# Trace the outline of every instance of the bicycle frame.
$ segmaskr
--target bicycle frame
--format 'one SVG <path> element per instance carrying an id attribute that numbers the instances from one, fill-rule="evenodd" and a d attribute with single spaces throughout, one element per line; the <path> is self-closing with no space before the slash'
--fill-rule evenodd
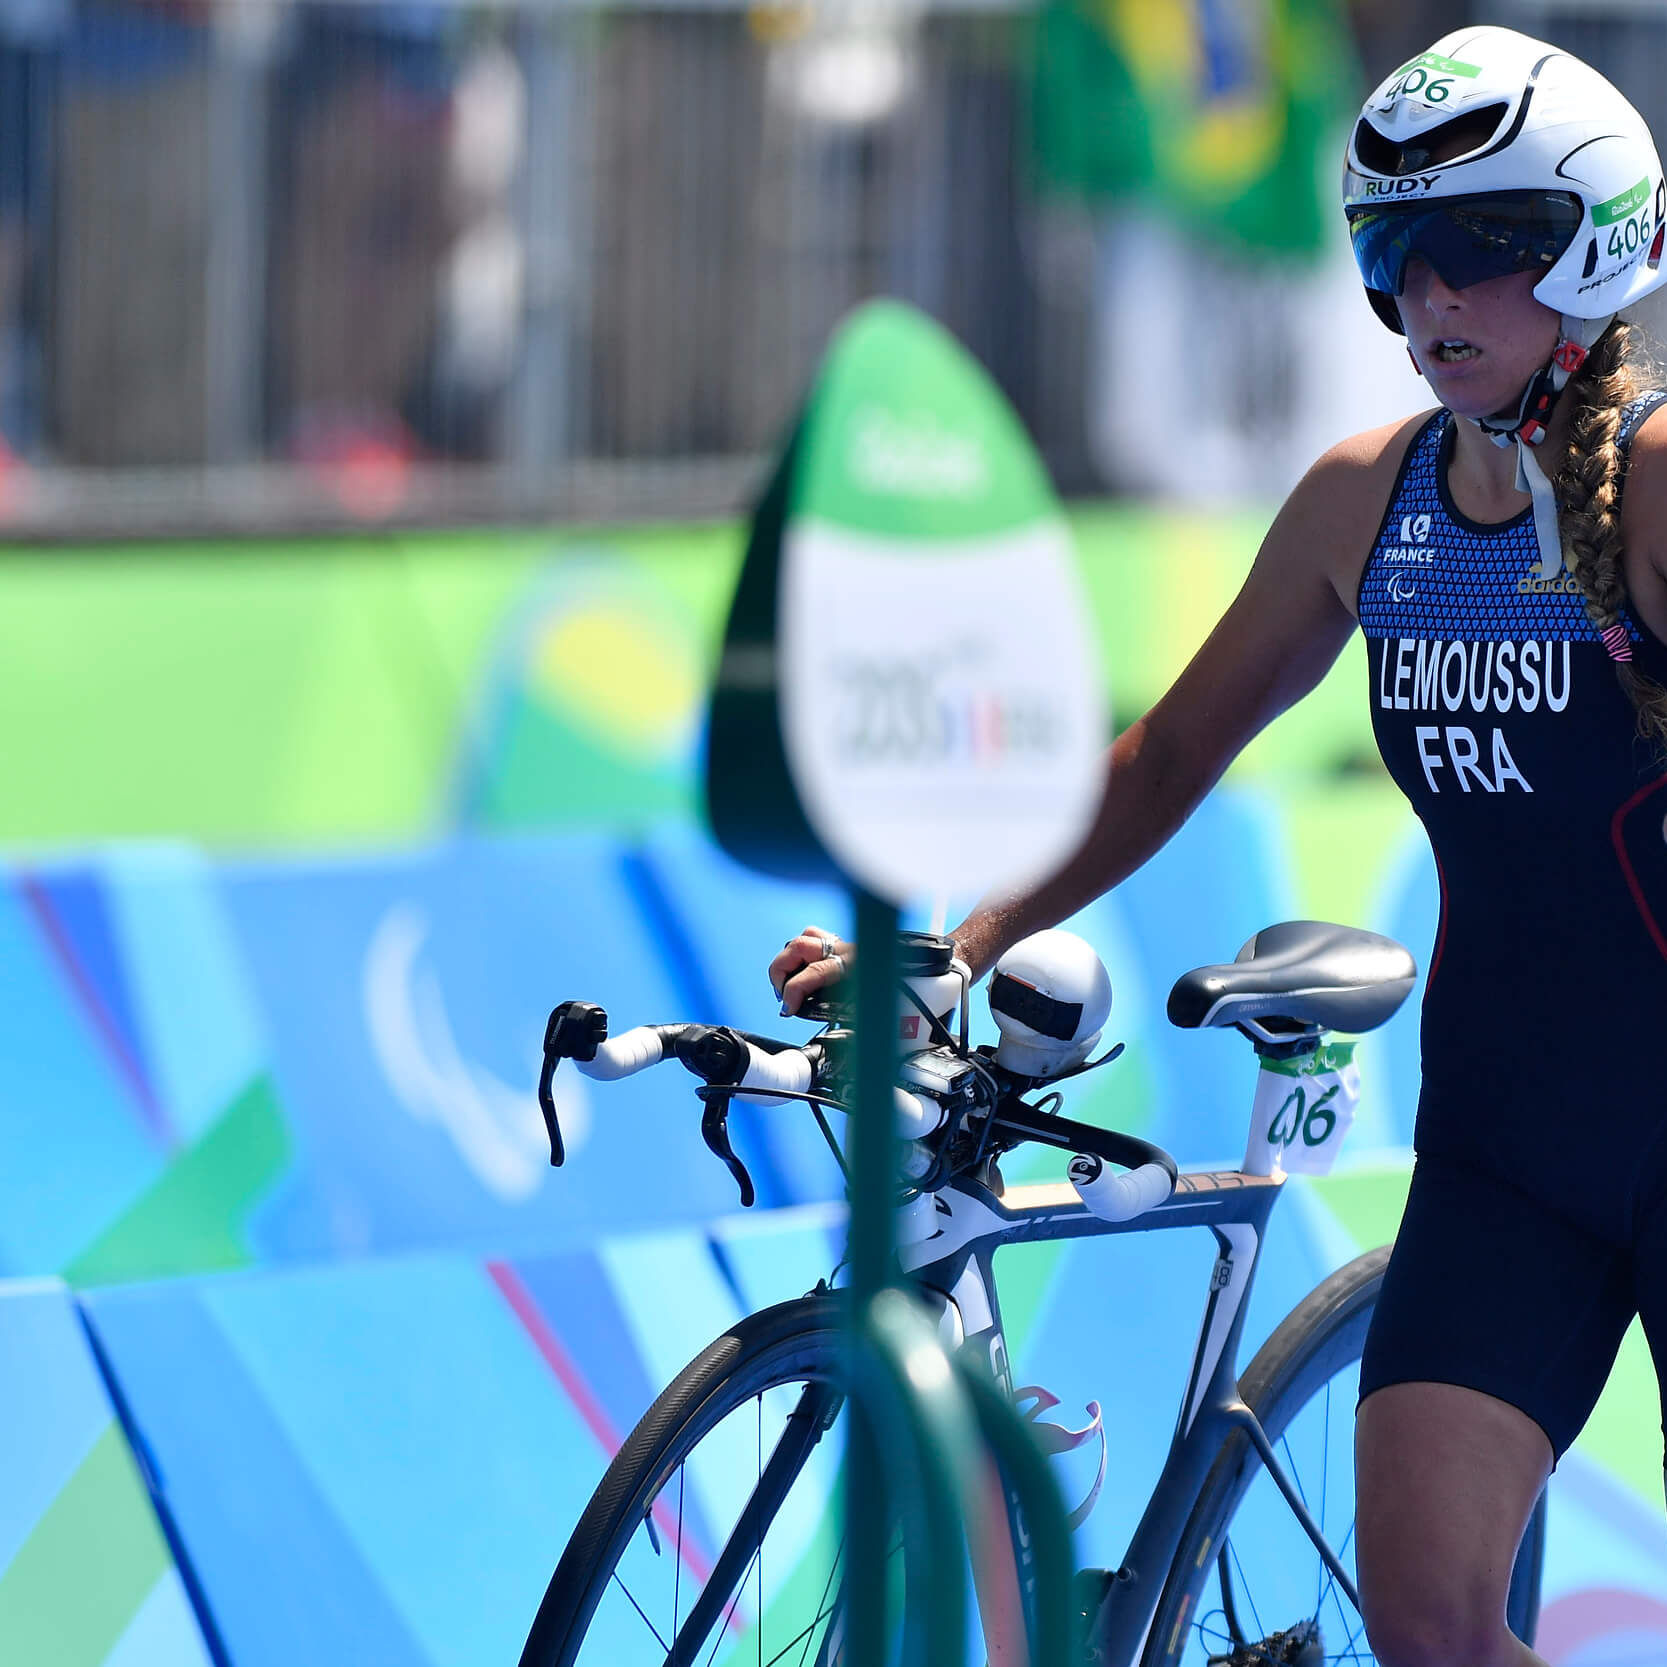
<path id="1" fill-rule="evenodd" d="M 1226 1171 L 1182 1174 L 1169 1201 L 1128 1222 L 1112 1223 L 1090 1214 L 1069 1184 L 1012 1187 L 999 1197 L 975 1181 L 961 1178 L 935 1195 L 937 1231 L 927 1239 L 900 1245 L 901 1265 L 926 1300 L 956 1310 L 963 1339 L 958 1347 L 984 1359 L 1009 1393 L 1013 1385 L 993 1271 L 993 1253 L 1004 1245 L 1202 1227 L 1212 1230 L 1219 1250 L 1210 1278 L 1199 1337 L 1168 1455 L 1119 1568 L 1111 1576 L 1090 1628 L 1090 1650 L 1117 1667 L 1138 1661 L 1191 1510 L 1226 1439 L 1242 1430 L 1346 1596 L 1359 1607 L 1352 1582 L 1288 1478 L 1259 1423 L 1238 1394 L 1236 1366 L 1250 1291 L 1269 1219 L 1285 1178 Z M 1009 1498 L 1010 1527 L 1021 1587 L 1028 1596 L 1033 1580 L 1024 1528 Z"/>

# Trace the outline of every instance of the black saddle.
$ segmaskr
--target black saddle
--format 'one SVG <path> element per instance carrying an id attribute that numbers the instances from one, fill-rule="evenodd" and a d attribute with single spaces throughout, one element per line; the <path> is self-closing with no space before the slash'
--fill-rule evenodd
<path id="1" fill-rule="evenodd" d="M 1205 966 L 1186 973 L 1174 984 L 1166 1006 L 1170 1022 L 1184 1028 L 1251 1025 L 1254 1031 L 1281 1033 L 1313 1026 L 1359 1034 L 1381 1025 L 1398 1010 L 1416 980 L 1417 968 L 1412 954 L 1394 939 L 1325 922 L 1293 921 L 1271 926 L 1253 936 L 1231 964 Z"/>

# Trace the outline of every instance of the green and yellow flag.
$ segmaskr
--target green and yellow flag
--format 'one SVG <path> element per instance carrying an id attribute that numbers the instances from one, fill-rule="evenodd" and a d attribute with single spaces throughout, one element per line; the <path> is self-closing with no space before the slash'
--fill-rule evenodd
<path id="1" fill-rule="evenodd" d="M 1140 193 L 1248 249 L 1311 254 L 1321 246 L 1329 203 L 1322 201 L 1321 149 L 1333 142 L 1357 101 L 1358 70 L 1337 0 L 1048 0 L 1038 17 L 1034 109 L 1037 158 L 1043 186 L 1094 198 Z"/>

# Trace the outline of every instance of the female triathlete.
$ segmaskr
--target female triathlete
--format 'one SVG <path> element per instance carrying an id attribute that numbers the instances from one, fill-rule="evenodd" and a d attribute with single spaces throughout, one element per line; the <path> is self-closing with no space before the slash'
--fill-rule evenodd
<path id="1" fill-rule="evenodd" d="M 1320 680 L 1358 624 L 1367 638 L 1373 723 L 1385 763 L 1427 827 L 1441 872 L 1442 912 L 1423 1009 L 1423 1071 L 1412 1190 L 1364 1357 L 1357 1427 L 1358 1563 L 1369 1637 L 1383 1667 L 1527 1667 L 1542 1659 L 1510 1636 L 1502 1620 L 1512 1559 L 1538 1493 L 1591 1412 L 1632 1316 L 1640 1311 L 1660 1376 L 1667 1360 L 1667 432 L 1633 363 L 1633 330 L 1612 315 L 1661 283 L 1667 188 L 1648 128 L 1610 84 L 1570 55 L 1505 29 L 1455 31 L 1390 77 L 1367 101 L 1348 148 L 1344 206 L 1371 305 L 1406 342 L 1440 409 L 1345 441 L 1319 460 L 1281 508 L 1239 597 L 1170 691 L 1111 747 L 1107 794 L 1088 842 L 1060 874 L 1024 894 L 986 900 L 952 935 L 976 973 L 1021 937 L 1062 919 L 1124 878 L 1169 838 L 1250 738 Z M 844 947 L 809 927 L 770 968 L 789 1010 L 843 972 Z"/>

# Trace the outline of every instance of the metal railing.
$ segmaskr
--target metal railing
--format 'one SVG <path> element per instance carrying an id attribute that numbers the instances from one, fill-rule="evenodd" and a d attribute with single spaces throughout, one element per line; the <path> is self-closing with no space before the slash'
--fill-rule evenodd
<path id="1" fill-rule="evenodd" d="M 584 6 L 221 0 L 164 9 L 145 0 L 9 0 L 0 10 L 0 522 L 15 532 L 121 533 L 329 522 L 708 512 L 738 503 L 839 316 L 876 291 L 910 297 L 947 321 L 996 373 L 1069 469 L 1075 379 L 1049 372 L 1078 359 L 1070 313 L 1031 279 L 1032 201 L 1023 166 L 1023 21 L 998 0 L 955 0 L 955 9 L 674 6 L 607 13 Z"/>
<path id="2" fill-rule="evenodd" d="M 1038 187 L 1031 64 L 1035 0 L 677 0 L 610 11 L 582 0 L 179 0 L 0 0 L 0 533 L 16 538 L 253 531 L 369 521 L 436 522 L 710 514 L 740 506 L 837 318 L 875 292 L 911 299 L 946 323 L 996 375 L 1065 491 L 1127 485 L 1105 458 L 1105 352 L 1151 353 L 1150 320 L 1107 331 L 1104 258 L 1109 234 L 1101 210 Z M 1257 368 L 1301 353 L 1306 302 L 1299 298 L 1169 372 L 1199 382 L 1195 399 L 1247 453 L 1288 429 L 1302 393 Z M 1623 0 L 1496 0 L 1493 18 L 1552 35 L 1608 71 L 1660 128 L 1667 120 L 1667 29 L 1657 9 Z M 1201 246 L 1194 308 L 1205 317 L 1227 250 Z M 1437 25 L 1414 3 L 1404 26 L 1422 38 Z M 1363 48 L 1397 47 L 1381 18 Z M 1266 461 L 1246 473 L 1277 490 Z"/>

